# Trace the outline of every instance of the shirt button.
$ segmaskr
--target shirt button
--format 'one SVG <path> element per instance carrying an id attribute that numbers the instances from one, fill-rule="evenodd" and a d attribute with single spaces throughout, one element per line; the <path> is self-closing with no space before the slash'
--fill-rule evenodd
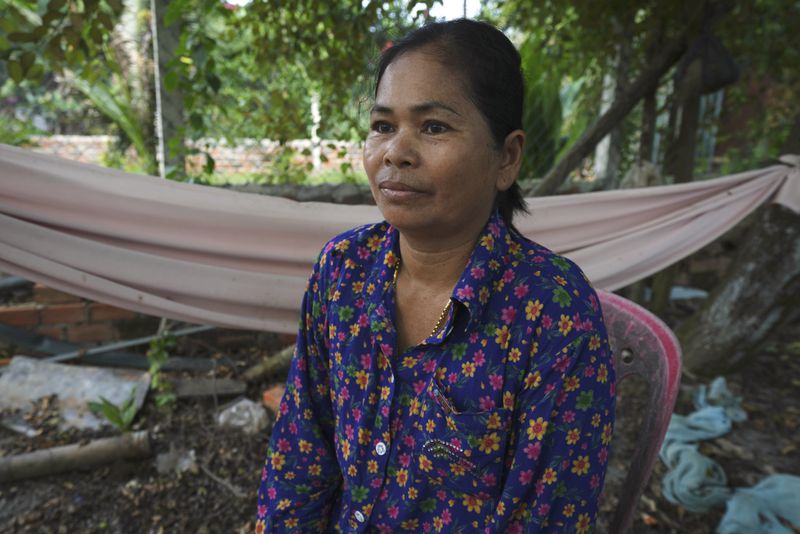
<path id="1" fill-rule="evenodd" d="M 356 511 L 354 515 L 358 522 L 362 523 L 365 521 L 365 517 L 360 511 Z"/>
<path id="2" fill-rule="evenodd" d="M 376 451 L 379 456 L 383 456 L 387 451 L 387 448 L 384 442 L 378 442 L 375 449 Z"/>

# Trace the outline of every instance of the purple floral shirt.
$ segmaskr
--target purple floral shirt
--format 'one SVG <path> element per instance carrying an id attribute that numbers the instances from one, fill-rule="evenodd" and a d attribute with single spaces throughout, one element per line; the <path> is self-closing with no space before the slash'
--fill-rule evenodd
<path id="1" fill-rule="evenodd" d="M 392 281 L 399 251 L 397 230 L 386 223 L 355 228 L 331 240 L 319 255 L 304 298 L 299 335 L 286 389 L 270 441 L 259 490 L 256 532 L 448 532 L 526 533 L 543 532 L 594 532 L 599 496 L 602 489 L 614 419 L 615 380 L 611 354 L 597 296 L 580 269 L 566 259 L 508 229 L 497 212 L 489 219 L 451 296 L 453 306 L 440 333 L 398 355 L 394 323 L 395 297 Z"/>

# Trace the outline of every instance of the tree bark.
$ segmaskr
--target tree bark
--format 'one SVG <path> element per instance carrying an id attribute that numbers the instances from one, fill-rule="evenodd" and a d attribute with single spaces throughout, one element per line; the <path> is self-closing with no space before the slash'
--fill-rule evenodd
<path id="1" fill-rule="evenodd" d="M 664 46 L 659 54 L 653 60 L 649 67 L 641 73 L 639 77 L 629 85 L 620 97 L 614 103 L 581 137 L 575 144 L 546 175 L 541 183 L 533 193 L 537 196 L 554 194 L 566 179 L 570 172 L 580 164 L 583 160 L 608 133 L 623 120 L 643 97 L 656 89 L 662 76 L 678 61 L 686 49 L 688 36 L 684 35 Z"/>
<path id="2" fill-rule="evenodd" d="M 708 377 L 729 372 L 745 364 L 750 356 L 762 347 L 763 342 L 770 334 L 796 322 L 800 316 L 800 215 L 781 205 L 770 205 L 761 209 L 753 226 L 743 241 L 743 245 L 728 271 L 699 311 L 684 322 L 676 331 L 684 351 L 684 368 L 690 373 Z"/>

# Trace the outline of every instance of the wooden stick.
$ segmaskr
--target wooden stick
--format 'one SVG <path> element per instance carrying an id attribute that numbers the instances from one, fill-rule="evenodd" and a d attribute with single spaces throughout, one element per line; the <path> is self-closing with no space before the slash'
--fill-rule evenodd
<path id="1" fill-rule="evenodd" d="M 123 459 L 143 458 L 151 455 L 149 436 L 147 430 L 131 433 L 126 433 L 121 436 L 94 440 L 86 444 L 74 444 L 46 449 L 4 458 L 0 458 L 0 482 L 8 482 L 55 474 L 77 469 L 85 469 Z"/>
<path id="2" fill-rule="evenodd" d="M 266 358 L 259 363 L 244 372 L 242 377 L 245 381 L 250 382 L 274 376 L 280 374 L 288 373 L 291 363 L 295 346 L 289 345 L 277 353 Z"/>

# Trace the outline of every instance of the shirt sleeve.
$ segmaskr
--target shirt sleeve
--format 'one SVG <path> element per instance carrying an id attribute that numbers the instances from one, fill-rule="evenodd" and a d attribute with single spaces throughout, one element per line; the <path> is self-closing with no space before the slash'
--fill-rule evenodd
<path id="1" fill-rule="evenodd" d="M 515 418 L 512 425 L 502 492 L 494 513 L 487 525 L 486 531 L 509 534 L 546 532 L 583 534 L 593 532 L 598 508 L 598 499 L 603 486 L 613 425 L 615 388 L 613 364 L 605 330 L 601 324 L 598 328 L 584 332 L 561 348 L 534 356 L 515 404 Z"/>
<path id="2" fill-rule="evenodd" d="M 334 414 L 329 392 L 329 368 L 325 336 L 327 332 L 324 299 L 326 253 L 322 253 L 315 266 L 302 303 L 300 326 L 286 388 L 272 432 L 259 488 L 256 533 L 323 532 L 326 528 L 342 479 L 334 448 Z"/>

